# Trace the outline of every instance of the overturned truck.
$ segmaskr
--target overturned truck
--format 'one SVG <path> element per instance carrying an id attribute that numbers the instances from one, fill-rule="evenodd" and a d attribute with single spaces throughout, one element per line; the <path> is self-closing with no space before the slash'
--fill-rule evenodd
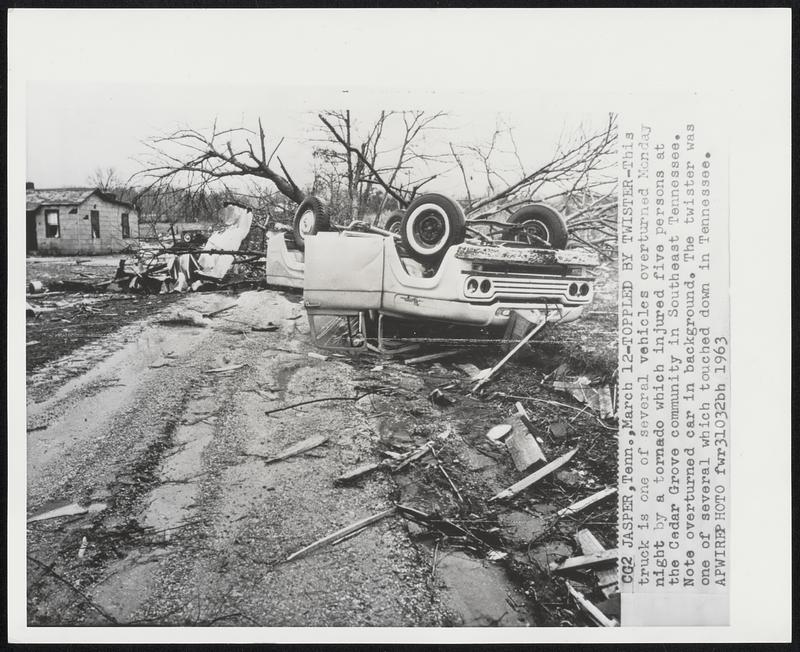
<path id="1" fill-rule="evenodd" d="M 321 201 L 309 196 L 297 209 L 292 231 L 269 233 L 266 271 L 268 284 L 302 289 L 311 328 L 317 344 L 326 348 L 359 348 L 374 338 L 379 349 L 385 349 L 384 319 L 417 323 L 438 322 L 504 330 L 513 318 L 521 317 L 531 327 L 576 320 L 593 298 L 595 276 L 590 271 L 600 263 L 595 252 L 567 247 L 567 228 L 560 214 L 545 204 L 531 204 L 516 211 L 507 222 L 467 221 L 459 204 L 441 194 L 424 194 L 411 203 L 396 227 L 387 231 L 356 220 L 344 228 L 332 225 Z"/>

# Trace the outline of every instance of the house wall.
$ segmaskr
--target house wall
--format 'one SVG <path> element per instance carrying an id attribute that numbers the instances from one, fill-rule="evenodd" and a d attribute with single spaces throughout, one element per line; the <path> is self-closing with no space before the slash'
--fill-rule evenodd
<path id="1" fill-rule="evenodd" d="M 75 214 L 69 213 L 74 206 L 54 206 L 40 207 L 36 213 L 36 224 L 38 252 L 69 255 L 105 254 L 119 252 L 134 244 L 139 233 L 138 213 L 133 209 L 106 201 L 96 196 L 91 196 L 78 206 Z M 45 226 L 45 210 L 58 209 L 60 221 L 60 238 L 47 238 Z M 99 211 L 100 238 L 92 238 L 90 211 Z M 121 213 L 129 213 L 130 238 L 122 238 Z"/>

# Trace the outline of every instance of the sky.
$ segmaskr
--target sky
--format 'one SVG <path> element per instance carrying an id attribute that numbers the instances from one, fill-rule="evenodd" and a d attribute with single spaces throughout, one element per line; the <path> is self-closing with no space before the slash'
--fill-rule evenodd
<path id="1" fill-rule="evenodd" d="M 512 127 L 522 162 L 527 171 L 550 159 L 560 139 L 575 133 L 578 126 L 601 127 L 609 114 L 602 106 L 587 106 L 585 99 L 497 97 L 490 94 L 458 93 L 406 93 L 364 88 L 336 90 L 249 84 L 157 84 L 71 81 L 67 82 L 29 82 L 26 95 L 26 178 L 40 188 L 86 185 L 97 168 L 114 168 L 120 178 L 126 179 L 143 168 L 149 151 L 143 141 L 181 127 L 207 129 L 216 119 L 218 127 L 256 127 L 259 116 L 267 133 L 268 148 L 284 138 L 278 153 L 300 185 L 311 181 L 313 139 L 319 136 L 318 110 L 349 108 L 359 125 L 370 125 L 381 110 L 407 110 L 419 108 L 449 113 L 426 137 L 425 151 L 448 152 L 451 141 L 456 147 L 488 143 L 496 127 Z M 435 169 L 443 174 L 425 189 L 463 195 L 463 182 L 453 160 Z M 519 167 L 506 136 L 496 157 L 498 169 L 507 171 L 506 178 L 519 176 Z M 469 165 L 475 187 L 486 189 L 484 178 L 477 168 Z M 387 130 L 387 145 L 393 140 L 391 128 Z"/>

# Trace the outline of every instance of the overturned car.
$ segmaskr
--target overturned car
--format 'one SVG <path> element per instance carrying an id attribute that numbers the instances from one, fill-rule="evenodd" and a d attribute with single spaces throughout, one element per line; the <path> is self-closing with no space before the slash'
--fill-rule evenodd
<path id="1" fill-rule="evenodd" d="M 590 270 L 600 262 L 594 252 L 567 248 L 567 229 L 561 214 L 545 204 L 531 204 L 516 211 L 507 222 L 467 221 L 459 204 L 445 196 L 432 193 L 417 197 L 391 229 L 382 229 L 357 221 L 345 227 L 333 227 L 321 201 L 309 196 L 298 208 L 291 233 L 271 232 L 268 242 L 267 283 L 303 289 L 305 306 L 317 344 L 330 348 L 362 346 L 373 336 L 379 348 L 384 348 L 384 318 L 418 322 L 441 322 L 502 330 L 516 314 L 532 325 L 573 321 L 593 299 L 594 277 Z"/>

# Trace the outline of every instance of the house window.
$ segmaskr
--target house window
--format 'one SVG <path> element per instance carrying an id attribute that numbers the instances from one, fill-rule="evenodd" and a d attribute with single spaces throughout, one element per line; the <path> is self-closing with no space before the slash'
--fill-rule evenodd
<path id="1" fill-rule="evenodd" d="M 91 233 L 93 239 L 100 239 L 100 220 L 99 211 L 93 210 L 90 211 L 91 227 Z"/>
<path id="2" fill-rule="evenodd" d="M 60 237 L 60 230 L 59 211 L 56 209 L 45 209 L 45 236 L 48 238 L 56 238 Z"/>
<path id="3" fill-rule="evenodd" d="M 129 217 L 128 213 L 122 213 L 121 218 L 122 238 L 126 239 L 130 237 L 130 232 Z"/>

